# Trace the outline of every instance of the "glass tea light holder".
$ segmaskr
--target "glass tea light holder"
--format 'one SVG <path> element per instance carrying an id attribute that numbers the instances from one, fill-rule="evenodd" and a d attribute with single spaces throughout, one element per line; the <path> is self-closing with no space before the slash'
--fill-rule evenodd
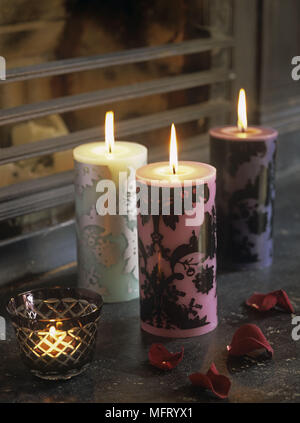
<path id="1" fill-rule="evenodd" d="M 43 379 L 55 380 L 68 379 L 81 373 L 86 369 L 92 360 L 95 347 L 95 341 L 103 303 L 102 297 L 98 294 L 87 289 L 67 288 L 45 288 L 29 291 L 12 297 L 9 302 L 7 308 L 11 318 L 19 345 L 22 358 L 33 374 Z"/>

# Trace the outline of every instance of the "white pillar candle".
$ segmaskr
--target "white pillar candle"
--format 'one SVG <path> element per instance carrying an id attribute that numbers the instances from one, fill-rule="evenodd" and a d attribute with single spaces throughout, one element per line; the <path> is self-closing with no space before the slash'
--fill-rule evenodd
<path id="1" fill-rule="evenodd" d="M 125 172 L 134 180 L 135 169 L 147 163 L 147 147 L 136 143 L 123 141 L 114 142 L 113 129 L 113 114 L 107 114 L 106 125 L 106 141 L 86 144 L 75 148 L 73 153 L 75 162 L 76 176 L 75 186 L 76 190 L 76 219 L 78 246 L 78 261 L 79 285 L 93 289 L 102 295 L 105 302 L 114 302 L 127 301 L 138 297 L 138 262 L 136 220 L 135 214 L 118 214 L 118 200 L 117 202 L 117 215 L 99 215 L 99 207 L 101 194 L 96 190 L 102 180 L 109 180 L 115 183 L 117 200 L 127 194 L 119 189 L 120 173 Z M 135 187 L 131 187 L 128 200 L 135 209 Z"/>

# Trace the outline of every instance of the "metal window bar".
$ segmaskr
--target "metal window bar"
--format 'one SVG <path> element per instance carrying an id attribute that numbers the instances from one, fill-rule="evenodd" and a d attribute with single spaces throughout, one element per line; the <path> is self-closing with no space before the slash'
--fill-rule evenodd
<path id="1" fill-rule="evenodd" d="M 232 37 L 218 37 L 209 39 L 197 39 L 178 43 L 161 45 L 160 46 L 132 49 L 119 52 L 80 58 L 60 60 L 42 64 L 8 70 L 6 81 L 0 81 L 0 84 L 53 76 L 76 72 L 96 69 L 119 65 L 123 65 L 158 59 L 166 58 L 179 55 L 185 55 L 204 52 L 216 48 L 222 48 L 231 47 L 235 44 Z"/>
<path id="2" fill-rule="evenodd" d="M 230 81 L 234 78 L 233 72 L 227 69 L 214 70 L 169 77 L 77 95 L 68 96 L 37 103 L 5 109 L 0 112 L 0 125 L 5 125 L 48 115 L 54 113 L 62 113 L 109 103 L 175 91 L 223 82 Z M 180 43 L 163 45 L 156 47 L 140 48 L 98 56 L 57 61 L 43 64 L 9 70 L 6 81 L 1 81 L 0 84 L 45 77 L 118 65 L 122 65 L 174 56 L 198 53 L 215 49 L 223 49 L 233 46 L 233 39 L 227 37 L 187 41 Z M 69 171 L 31 181 L 23 182 L 6 187 L 0 189 L 0 221 L 52 207 L 73 202 L 73 172 Z M 122 137 L 153 130 L 168 126 L 170 122 L 183 123 L 229 111 L 229 104 L 224 100 L 210 101 L 124 121 L 118 124 L 118 135 Z M 44 140 L 34 143 L 0 149 L 0 165 L 68 149 L 80 144 L 97 140 L 103 132 L 103 128 L 98 127 L 79 131 L 60 137 Z M 205 142 L 206 135 L 187 141 L 187 145 L 190 150 Z M 152 158 L 159 153 L 152 152 Z"/>
<path id="3" fill-rule="evenodd" d="M 224 112 L 229 110 L 229 103 L 223 100 L 211 101 L 166 111 L 124 121 L 117 123 L 117 129 L 118 137 L 124 138 L 130 135 L 141 133 L 141 131 L 146 132 L 168 126 L 172 120 L 178 124 L 195 120 L 199 118 L 209 116 L 216 113 Z M 82 143 L 93 142 L 104 136 L 104 126 L 74 132 L 70 134 L 33 143 L 25 144 L 1 149 L 0 165 L 48 154 L 73 148 Z"/>
<path id="4" fill-rule="evenodd" d="M 63 113 L 86 108 L 102 105 L 119 101 L 123 101 L 158 94 L 163 94 L 175 91 L 207 85 L 232 79 L 232 73 L 223 70 L 217 71 L 206 71 L 171 77 L 123 86 L 81 94 L 68 96 L 55 99 L 22 106 L 15 107 L 3 110 L 0 116 L 0 125 L 10 124 L 31 119 L 39 118 L 54 113 Z"/>

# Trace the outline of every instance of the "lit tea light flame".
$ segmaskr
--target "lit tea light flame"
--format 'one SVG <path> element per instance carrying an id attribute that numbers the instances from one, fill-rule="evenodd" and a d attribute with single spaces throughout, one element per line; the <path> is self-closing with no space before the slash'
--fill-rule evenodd
<path id="1" fill-rule="evenodd" d="M 176 132 L 174 123 L 173 122 L 171 128 L 170 147 L 170 152 L 169 161 L 170 169 L 172 174 L 176 174 L 178 170 L 178 158 L 177 143 Z"/>
<path id="2" fill-rule="evenodd" d="M 112 153 L 114 148 L 115 139 L 114 138 L 114 111 L 110 111 L 106 113 L 105 118 L 105 138 L 106 150 L 108 153 Z"/>
<path id="3" fill-rule="evenodd" d="M 56 328 L 53 326 L 51 326 L 49 330 L 50 335 L 54 338 L 56 337 Z"/>
<path id="4" fill-rule="evenodd" d="M 239 93 L 238 104 L 238 120 L 237 124 L 239 131 L 244 132 L 248 131 L 247 130 L 247 115 L 246 98 L 246 94 L 244 89 L 240 89 Z"/>

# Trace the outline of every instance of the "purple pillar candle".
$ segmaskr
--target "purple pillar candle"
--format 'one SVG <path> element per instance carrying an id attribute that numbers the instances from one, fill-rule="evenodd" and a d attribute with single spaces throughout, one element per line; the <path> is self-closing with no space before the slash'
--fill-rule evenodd
<path id="1" fill-rule="evenodd" d="M 213 330 L 217 325 L 216 261 L 215 168 L 206 164 L 194 162 L 179 162 L 176 173 L 172 173 L 168 162 L 160 162 L 141 167 L 136 172 L 139 212 L 137 217 L 138 225 L 140 300 L 141 328 L 154 335 L 169 337 L 188 337 L 201 335 Z M 185 206 L 185 200 L 188 196 L 191 200 L 192 207 Z M 182 213 L 178 209 L 181 203 Z M 171 210 L 168 214 L 168 204 Z M 171 194 L 168 201 L 169 190 Z"/>
<path id="2" fill-rule="evenodd" d="M 273 249 L 272 233 L 273 229 L 273 209 L 275 194 L 275 165 L 277 132 L 271 128 L 251 127 L 242 130 L 237 127 L 221 127 L 210 130 L 210 163 L 217 168 L 217 187 L 216 198 L 218 237 L 218 268 L 239 270 L 263 268 L 268 266 L 272 263 Z"/>

